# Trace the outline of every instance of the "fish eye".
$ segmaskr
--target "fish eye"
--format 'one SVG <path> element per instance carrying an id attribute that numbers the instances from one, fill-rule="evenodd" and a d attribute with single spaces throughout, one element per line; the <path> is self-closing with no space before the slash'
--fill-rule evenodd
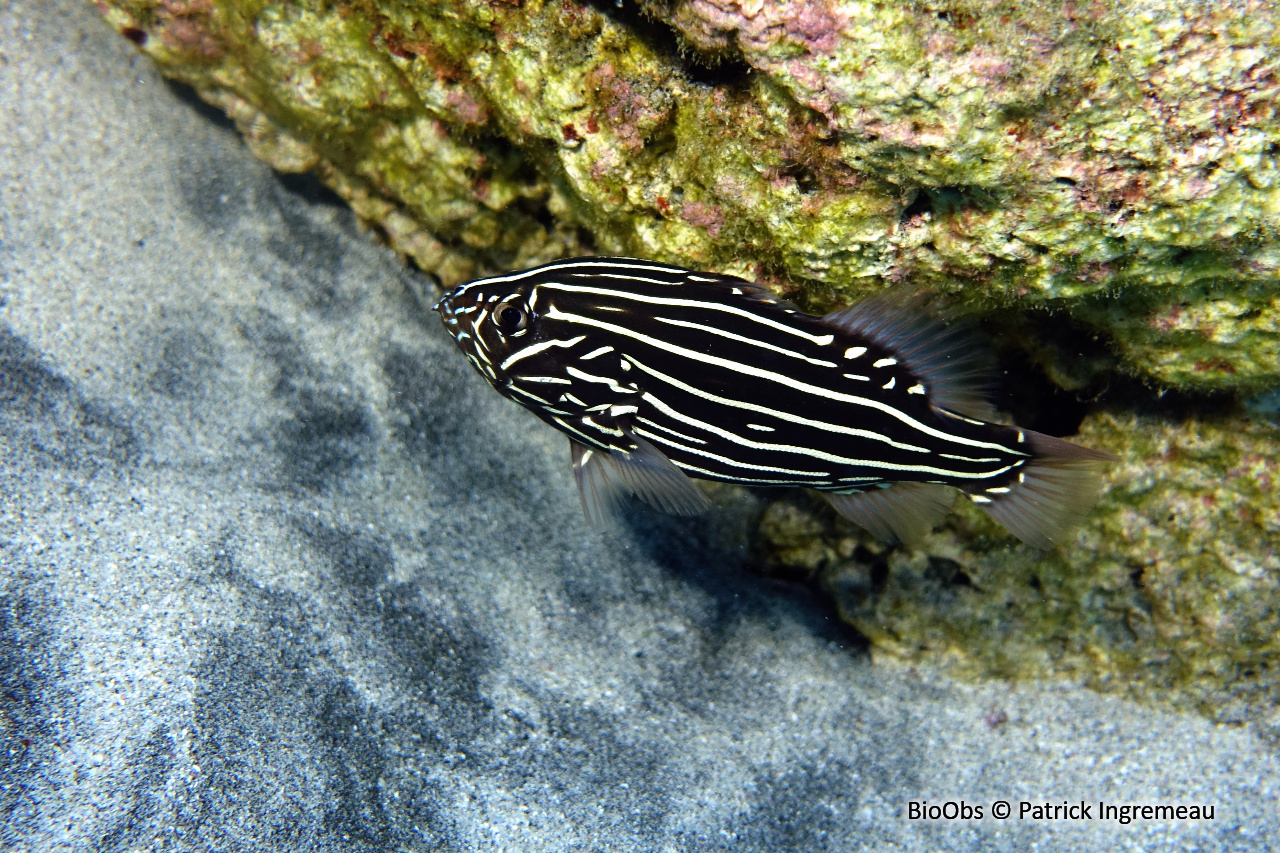
<path id="1" fill-rule="evenodd" d="M 523 330 L 528 327 L 529 315 L 524 306 L 517 301 L 511 300 L 498 305 L 492 314 L 500 331 L 509 335 Z"/>

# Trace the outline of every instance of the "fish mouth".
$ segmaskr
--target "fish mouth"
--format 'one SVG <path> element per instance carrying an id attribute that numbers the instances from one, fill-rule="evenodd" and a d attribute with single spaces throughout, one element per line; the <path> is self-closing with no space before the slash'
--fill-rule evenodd
<path id="1" fill-rule="evenodd" d="M 457 287 L 448 290 L 443 293 L 434 305 L 432 310 L 442 315 L 450 315 L 454 313 L 458 307 L 463 307 L 455 304 L 456 300 L 465 286 Z"/>
<path id="2" fill-rule="evenodd" d="M 457 307 L 454 303 L 453 299 L 454 293 L 450 291 L 441 296 L 434 305 L 432 310 L 444 319 L 452 317 L 455 313 Z"/>
<path id="3" fill-rule="evenodd" d="M 451 310 L 451 302 L 456 292 L 456 288 L 444 291 L 434 304 L 432 310 L 438 313 L 444 313 Z"/>

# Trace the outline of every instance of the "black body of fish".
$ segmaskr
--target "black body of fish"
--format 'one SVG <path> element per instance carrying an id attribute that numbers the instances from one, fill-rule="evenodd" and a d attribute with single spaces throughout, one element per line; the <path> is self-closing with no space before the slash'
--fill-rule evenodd
<path id="1" fill-rule="evenodd" d="M 442 297 L 436 308 L 464 354 L 494 388 L 569 436 L 584 510 L 599 523 L 628 491 L 669 512 L 693 513 L 711 505 L 689 477 L 759 486 L 803 486 L 821 491 L 839 512 L 880 536 L 916 541 L 944 515 L 957 488 L 1029 543 L 1046 549 L 1061 539 L 1095 502 L 1105 454 L 1016 427 L 988 422 L 993 413 L 983 398 L 985 358 L 964 332 L 933 314 L 924 299 L 892 292 L 824 317 L 806 316 L 753 282 L 638 259 L 593 257 L 561 261 L 464 284 Z"/>

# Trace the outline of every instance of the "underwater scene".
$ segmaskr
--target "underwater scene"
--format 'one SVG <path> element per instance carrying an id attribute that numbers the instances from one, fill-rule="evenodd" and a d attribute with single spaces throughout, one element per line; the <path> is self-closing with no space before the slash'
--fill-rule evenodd
<path id="1" fill-rule="evenodd" d="M 1280 14 L 1270 2 L 911 0 L 10 0 L 0 17 L 0 848 L 16 851 L 778 851 L 1267 850 L 1280 844 Z"/>

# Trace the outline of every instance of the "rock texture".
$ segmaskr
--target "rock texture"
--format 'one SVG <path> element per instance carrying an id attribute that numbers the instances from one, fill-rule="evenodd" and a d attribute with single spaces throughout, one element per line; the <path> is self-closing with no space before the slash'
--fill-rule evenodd
<path id="1" fill-rule="evenodd" d="M 1266 391 L 1280 385 L 1279 188 L 1277 177 L 1280 30 L 1267 2 L 1190 3 L 1154 0 L 1012 4 L 997 0 L 865 3 L 830 0 L 642 0 L 640 7 L 564 0 L 395 2 L 391 0 L 98 0 L 111 22 L 161 66 L 231 114 L 258 154 L 285 172 L 314 169 L 397 247 L 450 284 L 481 269 L 509 267 L 585 247 L 740 272 L 801 293 L 813 306 L 844 302 L 886 282 L 906 281 L 956 294 L 976 307 L 1055 308 L 1107 339 L 1110 357 L 1098 370 L 1119 369 L 1165 386 Z M 1073 362 L 1029 339 L 1027 348 L 1061 381 L 1073 376 Z M 1079 388 L 1098 377 L 1074 376 Z"/>
<path id="2" fill-rule="evenodd" d="M 88 7 L 72 0 L 16 0 L 0 15 L 0 293 L 0 846 L 10 851 L 365 850 L 988 850 L 1136 848 L 1231 850 L 1280 846 L 1278 761 L 1261 725 L 1225 726 L 1096 694 L 1072 682 L 963 684 L 866 655 L 811 595 L 744 570 L 742 548 L 760 503 L 738 497 L 709 523 L 682 524 L 640 513 L 603 539 L 580 520 L 562 439 L 492 394 L 468 369 L 414 296 L 425 283 L 359 232 L 349 210 L 311 182 L 278 178 L 247 154 L 235 133 L 178 95 Z M 904 819 L 907 799 L 1214 803 L 1214 822 L 922 823 Z"/>

